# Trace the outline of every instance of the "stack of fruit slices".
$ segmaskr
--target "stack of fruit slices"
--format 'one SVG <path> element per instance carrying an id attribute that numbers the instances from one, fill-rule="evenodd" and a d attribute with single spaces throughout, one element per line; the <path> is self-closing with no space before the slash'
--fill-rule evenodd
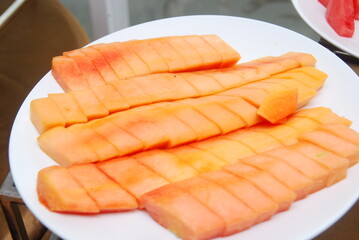
<path id="1" fill-rule="evenodd" d="M 295 111 L 309 102 L 323 85 L 327 75 L 314 67 L 316 59 L 307 53 L 289 53 L 276 57 L 271 56 L 235 65 L 240 55 L 216 35 L 196 36 L 192 35 L 97 45 L 72 51 L 53 59 L 53 75 L 66 92 L 34 100 L 31 104 L 31 119 L 41 135 L 38 139 L 40 148 L 61 165 L 48 167 L 39 172 L 37 189 L 40 201 L 51 211 L 71 213 L 98 213 L 129 210 L 145 208 L 156 221 L 181 237 L 187 239 L 205 239 L 234 234 L 260 222 L 270 219 L 275 213 L 289 209 L 292 202 L 333 184 L 345 178 L 347 168 L 355 164 L 359 157 L 359 134 L 349 128 L 351 122 L 324 107 Z"/>

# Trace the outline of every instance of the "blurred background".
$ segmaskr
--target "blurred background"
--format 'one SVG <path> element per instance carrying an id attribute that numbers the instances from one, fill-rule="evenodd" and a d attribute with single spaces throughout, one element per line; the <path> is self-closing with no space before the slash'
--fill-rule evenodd
<path id="1" fill-rule="evenodd" d="M 45 74 L 50 70 L 52 57 L 60 55 L 65 51 L 81 47 L 103 36 L 126 27 L 153 20 L 175 16 L 209 14 L 238 16 L 260 20 L 276 24 L 300 33 L 316 41 L 321 38 L 299 17 L 290 0 L 135 0 L 7 0 L 0 0 L 0 138 L 0 185 L 9 173 L 8 156 L 8 142 L 11 126 L 17 111 L 27 94 L 40 79 Z M 24 205 L 21 209 L 30 239 L 49 239 L 49 234 L 43 226 L 38 223 Z M 11 239 L 2 211 L 0 209 L 0 240 Z M 340 233 L 335 231 L 327 231 L 316 239 L 328 239 Z M 343 239 L 340 234 L 337 238 L 330 239 Z"/>

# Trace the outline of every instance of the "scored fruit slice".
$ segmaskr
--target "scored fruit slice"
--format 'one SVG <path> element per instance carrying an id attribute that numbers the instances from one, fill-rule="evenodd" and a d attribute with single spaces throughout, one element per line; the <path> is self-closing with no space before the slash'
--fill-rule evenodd
<path id="1" fill-rule="evenodd" d="M 283 147 L 284 148 L 279 148 L 266 152 L 265 154 L 276 158 L 288 164 L 303 174 L 309 177 L 313 180 L 313 187 L 312 192 L 317 191 L 326 187 L 328 182 L 329 172 L 326 168 L 314 161 L 300 153 Z"/>
<path id="2" fill-rule="evenodd" d="M 197 99 L 193 100 L 187 99 L 179 102 L 185 104 L 192 105 L 195 109 L 197 111 L 218 126 L 222 134 L 226 134 L 227 133 L 243 127 L 245 126 L 245 122 L 237 115 L 220 104 L 215 102 L 207 101 L 204 99 Z"/>
<path id="3" fill-rule="evenodd" d="M 95 67 L 102 77 L 104 81 L 109 82 L 113 81 L 118 80 L 118 79 L 115 73 L 106 60 L 101 54 L 99 51 L 94 48 L 86 47 L 87 48 L 82 48 L 78 50 L 80 51 L 86 55 L 92 62 L 92 63 Z"/>
<path id="4" fill-rule="evenodd" d="M 174 184 L 176 186 L 187 192 L 196 199 L 217 215 L 224 221 L 226 226 L 224 231 L 223 236 L 228 236 L 235 233 L 242 231 L 248 228 L 253 225 L 256 220 L 256 216 L 254 212 L 246 205 L 243 202 L 236 198 L 222 187 L 203 178 L 199 177 L 195 177 L 189 179 L 178 182 Z"/>
<path id="5" fill-rule="evenodd" d="M 143 195 L 142 200 L 146 210 L 156 222 L 175 233 L 179 237 L 185 239 L 196 239 L 201 240 L 210 239 L 215 237 L 222 236 L 225 226 L 223 220 L 188 193 L 172 184 L 170 184 Z"/>
<path id="6" fill-rule="evenodd" d="M 342 157 L 336 155 L 328 151 L 313 144 L 306 142 L 300 142 L 289 147 L 292 149 L 299 152 L 315 161 L 322 166 L 328 169 L 330 174 L 328 178 L 327 186 L 330 186 L 339 181 L 345 178 L 347 173 L 347 169 L 349 165 L 349 160 Z"/>
<path id="7" fill-rule="evenodd" d="M 185 60 L 182 55 L 180 55 L 173 46 L 172 47 L 168 40 L 170 38 L 159 38 L 157 39 L 150 39 L 148 42 L 150 46 L 151 47 L 160 55 L 167 64 L 167 71 L 170 72 L 176 72 L 183 71 L 187 69 L 187 64 Z"/>
<path id="8" fill-rule="evenodd" d="M 123 188 L 135 196 L 138 202 L 139 208 L 143 208 L 141 200 L 141 196 L 145 193 L 158 188 L 169 183 L 169 182 L 148 168 L 141 164 L 133 158 L 127 157 L 129 158 L 119 158 L 103 162 L 95 165 L 108 176 L 116 182 Z"/>
<path id="9" fill-rule="evenodd" d="M 162 107 L 156 107 L 147 109 L 142 109 L 138 108 L 137 114 L 143 117 L 143 119 L 147 119 L 166 132 L 169 138 L 169 142 L 167 143 L 166 147 L 170 147 L 175 146 L 194 141 L 197 139 L 197 135 L 195 131 L 177 118 L 173 116 L 170 112 L 165 110 L 166 106 Z"/>
<path id="10" fill-rule="evenodd" d="M 262 118 L 257 115 L 257 108 L 247 102 L 240 97 L 230 96 L 213 95 L 205 97 L 208 100 L 212 100 L 217 102 L 229 110 L 236 114 L 245 122 L 247 128 L 248 127 L 252 126 L 262 121 Z"/>
<path id="11" fill-rule="evenodd" d="M 125 110 L 129 108 L 130 106 L 128 102 L 125 99 L 115 88 L 115 87 L 110 84 L 106 84 L 106 85 L 96 87 L 91 89 L 103 105 L 109 112 L 110 113 L 116 112 L 121 110 Z"/>
<path id="12" fill-rule="evenodd" d="M 299 132 L 301 131 L 289 125 L 281 124 L 277 125 L 262 123 L 261 125 L 255 126 L 251 128 L 252 130 L 268 134 L 277 140 L 284 145 L 287 146 L 291 145 L 297 142 L 298 142 L 297 136 L 298 137 Z"/>
<path id="13" fill-rule="evenodd" d="M 238 141 L 245 145 L 257 153 L 259 153 L 274 149 L 278 147 L 283 146 L 282 145 L 279 141 L 267 134 L 250 130 L 244 129 L 243 130 L 234 132 L 223 136 L 226 139 L 237 141 Z"/>
<path id="14" fill-rule="evenodd" d="M 340 124 L 323 124 L 325 125 L 320 125 L 318 129 L 323 130 L 335 135 L 348 141 L 354 144 L 359 145 L 359 135 L 356 131 L 352 129 L 347 127 L 346 125 Z"/>
<path id="15" fill-rule="evenodd" d="M 267 173 L 259 170 L 253 167 L 239 163 L 235 163 L 237 164 L 230 165 L 223 168 L 226 171 L 239 177 L 245 178 L 256 186 L 260 190 L 266 194 L 276 202 L 279 206 L 278 211 L 284 211 L 290 208 L 291 204 L 296 198 L 296 194 L 291 190 Z"/>
<path id="16" fill-rule="evenodd" d="M 222 55 L 218 52 L 205 40 L 200 36 L 196 35 L 186 35 L 188 36 L 184 36 L 184 40 L 200 55 L 205 62 L 204 63 L 204 67 L 203 65 L 202 69 L 208 69 L 217 68 L 221 65 L 223 58 L 222 60 Z"/>
<path id="17" fill-rule="evenodd" d="M 319 130 L 303 133 L 299 135 L 299 139 L 310 142 L 323 148 L 340 156 L 347 158 L 350 162 L 351 167 L 359 161 L 359 150 L 358 145 L 352 143 L 335 135 L 325 131 Z"/>
<path id="18" fill-rule="evenodd" d="M 119 127 L 128 132 L 132 135 L 143 142 L 145 149 L 143 150 L 158 147 L 165 146 L 169 143 L 169 138 L 165 131 L 147 119 L 144 119 L 133 111 L 129 110 L 125 112 L 120 112 L 112 115 L 107 118 Z"/>
<path id="19" fill-rule="evenodd" d="M 200 140 L 205 139 L 209 137 L 218 135 L 222 132 L 221 131 L 218 126 L 193 108 L 184 107 L 181 107 L 170 110 L 171 114 L 172 114 L 187 125 L 188 126 L 197 134 L 197 140 Z"/>
<path id="20" fill-rule="evenodd" d="M 105 107 L 99 100 L 95 94 L 94 92 L 89 89 L 83 89 L 85 90 L 74 91 L 70 91 L 69 94 L 71 94 L 75 99 L 82 111 L 86 116 L 88 120 L 90 120 L 103 117 L 108 115 L 110 113 L 109 112 Z"/>
<path id="21" fill-rule="evenodd" d="M 240 54 L 236 51 L 228 44 L 222 39 L 217 35 L 213 34 L 209 34 L 211 35 L 201 35 L 200 37 L 203 39 L 213 47 L 216 51 L 220 53 L 222 57 L 222 61 L 220 66 L 221 68 L 231 66 L 237 62 L 240 58 Z"/>
<path id="22" fill-rule="evenodd" d="M 261 155 L 256 155 L 241 160 L 240 162 L 250 166 L 255 167 L 268 173 L 295 192 L 297 196 L 296 200 L 302 199 L 312 192 L 313 185 L 313 181 L 311 179 L 294 169 L 289 165 L 276 159 L 269 156 Z"/>
<path id="23" fill-rule="evenodd" d="M 269 93 L 262 89 L 249 89 L 238 87 L 219 93 L 219 95 L 230 96 L 238 96 L 249 102 L 251 104 L 256 107 L 259 107 L 264 101 L 268 94 Z"/>
<path id="24" fill-rule="evenodd" d="M 197 149 L 187 145 L 183 146 L 181 146 L 176 148 L 168 149 L 166 151 L 174 155 L 180 159 L 185 163 L 187 163 L 190 165 L 200 173 L 205 172 L 207 172 L 217 170 L 226 165 L 227 163 L 215 155 L 214 155 L 207 151 L 199 149 Z"/>
<path id="25" fill-rule="evenodd" d="M 170 182 L 174 182 L 189 178 L 198 175 L 198 172 L 187 163 L 183 161 L 174 155 L 162 150 L 150 150 L 152 151 L 147 151 L 134 155 L 134 158 L 142 164 L 166 179 Z"/>
<path id="26" fill-rule="evenodd" d="M 200 70 L 204 64 L 204 60 L 200 54 L 188 43 L 182 38 L 174 37 L 168 37 L 166 39 L 169 45 L 179 53 L 189 68 L 185 71 L 191 72 L 189 71 L 193 71 Z"/>
<path id="27" fill-rule="evenodd" d="M 79 184 L 75 181 L 66 168 L 58 166 L 52 166 L 43 169 L 38 173 L 37 184 L 37 191 L 39 198 L 40 202 L 52 211 L 64 212 L 71 213 L 98 213 L 99 211 L 98 205 L 96 203 Z"/>
<path id="28" fill-rule="evenodd" d="M 70 166 L 74 164 L 86 163 L 90 162 L 94 162 L 98 160 L 98 156 L 92 148 L 86 143 L 81 141 L 80 137 L 68 131 L 63 127 L 56 127 L 46 131 L 43 135 L 39 136 L 37 140 L 40 148 L 53 159 L 58 163 L 63 166 Z"/>
<path id="29" fill-rule="evenodd" d="M 251 156 L 255 154 L 255 152 L 245 145 L 239 142 L 226 139 L 224 139 L 221 137 L 214 137 L 212 138 L 205 140 L 207 141 L 202 141 L 190 144 L 191 147 L 197 148 L 202 150 L 207 151 L 215 155 L 220 158 L 224 161 L 230 164 L 235 163 L 239 161 L 239 159 L 246 157 Z"/>
<path id="30" fill-rule="evenodd" d="M 103 136 L 99 134 L 95 131 L 88 125 L 84 124 L 77 124 L 72 126 L 68 128 L 67 127 L 67 131 L 75 135 L 79 138 L 79 141 L 90 146 L 98 156 L 98 161 L 102 161 L 115 157 L 119 155 L 119 152 L 115 146 L 104 138 Z"/>
<path id="31" fill-rule="evenodd" d="M 52 74 L 53 76 L 62 88 L 64 91 L 85 89 L 84 88 L 89 88 L 89 85 L 84 77 L 82 73 L 79 69 L 74 60 L 71 60 L 73 59 L 62 56 L 57 56 L 52 59 Z"/>
<path id="32" fill-rule="evenodd" d="M 254 211 L 257 216 L 256 223 L 258 223 L 267 220 L 273 216 L 278 210 L 278 204 L 258 189 L 251 183 L 249 181 L 234 175 L 222 170 L 212 172 L 206 173 L 200 175 L 201 177 L 206 179 L 219 185 L 247 205 Z"/>
<path id="33" fill-rule="evenodd" d="M 334 113 L 331 109 L 324 107 L 316 107 L 318 108 L 308 109 L 302 109 L 291 116 L 294 117 L 299 117 L 308 118 L 317 122 L 321 124 L 325 124 L 340 123 L 349 126 L 351 125 L 351 121 Z"/>
<path id="34" fill-rule="evenodd" d="M 151 73 L 155 73 L 159 72 L 168 71 L 168 66 L 166 62 L 164 60 L 150 45 L 146 40 L 135 40 L 133 41 L 128 41 L 124 43 L 132 50 L 132 51 L 136 53 L 136 55 L 140 57 L 147 66 L 150 72 Z"/>
<path id="35" fill-rule="evenodd" d="M 90 87 L 102 85 L 106 84 L 102 77 L 92 63 L 92 62 L 85 54 L 78 50 L 74 50 L 69 52 L 64 52 L 64 56 L 68 57 L 74 60 Z"/>
<path id="36" fill-rule="evenodd" d="M 83 188 L 94 200 L 97 204 L 101 212 L 114 211 L 121 211 L 135 209 L 137 208 L 137 202 L 135 198 L 130 194 L 124 190 L 117 184 L 109 178 L 103 173 L 93 164 L 84 164 L 80 165 L 71 166 L 68 171 L 71 175 Z"/>
<path id="37" fill-rule="evenodd" d="M 90 122 L 89 127 L 91 128 L 109 142 L 115 146 L 120 156 L 129 154 L 140 151 L 144 148 L 144 143 L 140 140 L 115 124 L 111 121 L 106 121 L 106 119 L 100 119 Z"/>
<path id="38" fill-rule="evenodd" d="M 39 133 L 41 134 L 46 131 L 54 127 L 58 126 L 62 126 L 64 127 L 66 123 L 66 119 L 65 118 L 60 111 L 53 99 L 49 98 L 40 98 L 32 101 L 31 100 L 30 107 L 30 118 L 33 124 L 36 128 Z"/>
<path id="39" fill-rule="evenodd" d="M 85 114 L 83 112 L 73 96 L 74 95 L 57 93 L 55 94 L 49 94 L 49 98 L 53 100 L 63 116 L 65 117 L 66 121 L 65 127 L 75 123 L 82 123 L 87 122 L 87 118 Z"/>
<path id="40" fill-rule="evenodd" d="M 131 46 L 133 44 L 138 44 L 136 43 L 141 41 L 129 41 L 127 42 L 119 42 L 109 43 L 109 44 L 113 49 L 115 51 L 123 58 L 126 63 L 130 68 L 135 76 L 145 75 L 150 73 L 150 69 L 140 56 L 138 56 Z"/>
<path id="41" fill-rule="evenodd" d="M 207 95 L 216 93 L 221 90 L 225 88 L 221 85 L 215 80 L 211 77 L 204 74 L 201 74 L 201 72 L 185 72 L 180 74 L 181 76 L 199 92 L 201 96 L 205 96 Z"/>

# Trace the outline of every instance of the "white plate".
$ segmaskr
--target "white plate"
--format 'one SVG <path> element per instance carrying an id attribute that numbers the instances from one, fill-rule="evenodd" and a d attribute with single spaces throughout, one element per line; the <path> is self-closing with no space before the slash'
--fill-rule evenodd
<path id="1" fill-rule="evenodd" d="M 96 42 L 104 42 L 171 35 L 200 34 L 216 33 L 241 53 L 243 61 L 270 55 L 278 55 L 291 51 L 298 51 L 312 53 L 318 60 L 317 67 L 328 73 L 329 77 L 326 84 L 310 106 L 325 106 L 330 107 L 340 115 L 344 115 L 354 122 L 353 127 L 359 132 L 359 111 L 356 104 L 359 99 L 359 80 L 354 72 L 343 62 L 329 51 L 315 42 L 301 35 L 283 28 L 266 23 L 237 17 L 215 16 L 187 16 L 160 20 L 147 23 L 128 28 L 105 37 Z M 39 170 L 55 163 L 40 150 L 36 141 L 38 134 L 29 119 L 29 104 L 32 99 L 44 97 L 49 93 L 62 91 L 49 72 L 34 88 L 27 97 L 19 111 L 14 124 L 11 135 L 9 152 L 11 169 L 15 183 L 25 203 L 38 219 L 52 231 L 64 239 L 108 239 L 157 239 L 177 239 L 174 235 L 157 224 L 144 211 L 135 211 L 123 213 L 100 214 L 93 216 L 70 215 L 54 213 L 49 211 L 38 202 L 36 191 L 36 177 Z M 336 221 L 355 203 L 359 195 L 359 165 L 349 169 L 348 177 L 343 181 L 330 188 L 321 191 L 293 204 L 290 211 L 278 214 L 269 221 L 259 224 L 244 232 L 228 237 L 228 239 L 254 239 L 308 239 L 320 233 Z"/>
<path id="2" fill-rule="evenodd" d="M 356 29 L 352 38 L 348 38 L 339 36 L 331 27 L 327 22 L 325 16 L 326 8 L 316 0 L 291 0 L 294 6 L 299 14 L 303 19 L 311 28 L 328 41 L 339 48 L 349 53 L 358 58 L 359 58 L 359 20 L 355 20 L 355 29 Z"/>

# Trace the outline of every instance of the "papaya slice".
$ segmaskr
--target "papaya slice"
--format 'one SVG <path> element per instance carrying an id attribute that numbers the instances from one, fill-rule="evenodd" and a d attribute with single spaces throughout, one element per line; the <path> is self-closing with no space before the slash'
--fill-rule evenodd
<path id="1" fill-rule="evenodd" d="M 133 107 L 145 104 L 151 103 L 153 102 L 153 98 L 147 94 L 146 93 L 135 81 L 129 80 L 123 80 L 119 81 L 115 81 L 110 83 L 122 96 L 131 107 Z"/>
<path id="2" fill-rule="evenodd" d="M 190 146 L 186 145 L 175 148 L 165 150 L 172 154 L 173 154 L 179 158 L 184 162 L 188 163 L 190 165 L 200 173 L 212 171 L 220 169 L 223 166 L 227 164 L 228 163 L 224 161 L 215 155 L 210 153 L 210 152 L 203 150 L 194 148 L 189 145 Z"/>
<path id="3" fill-rule="evenodd" d="M 154 109 L 141 110 L 135 112 L 145 119 L 150 119 L 153 123 L 166 132 L 169 138 L 169 141 L 166 147 L 171 147 L 194 141 L 197 139 L 197 135 L 195 131 L 180 120 L 171 114 L 170 115 L 170 111 L 167 111 L 162 108 L 152 108 Z"/>
<path id="4" fill-rule="evenodd" d="M 94 66 L 100 74 L 105 82 L 109 82 L 113 81 L 118 80 L 117 76 L 114 71 L 111 67 L 107 62 L 106 60 L 99 51 L 94 48 L 87 47 L 85 48 L 80 48 L 79 50 L 89 58 Z"/>
<path id="5" fill-rule="evenodd" d="M 228 236 L 233 234 L 244 230 L 252 226 L 256 220 L 256 214 L 246 205 L 223 188 L 222 187 L 203 178 L 199 177 L 195 177 L 193 178 L 174 183 L 175 186 L 181 188 L 182 190 L 187 192 L 196 199 L 222 219 L 225 223 L 225 228 L 223 236 Z"/>
<path id="6" fill-rule="evenodd" d="M 128 41 L 123 44 L 125 44 L 146 64 L 149 70 L 149 73 L 167 72 L 168 70 L 168 66 L 164 59 L 159 55 L 157 51 L 154 50 L 146 40 L 134 40 L 132 41 Z"/>
<path id="7" fill-rule="evenodd" d="M 69 94 L 71 94 L 75 99 L 82 111 L 86 116 L 88 121 L 89 120 L 90 120 L 103 117 L 108 115 L 110 113 L 100 101 L 94 93 L 94 92 L 89 89 L 82 89 L 84 90 L 74 91 L 70 91 Z"/>
<path id="8" fill-rule="evenodd" d="M 359 145 L 359 134 L 354 130 L 345 125 L 341 124 L 322 124 L 324 125 L 319 125 L 318 129 L 325 131 L 326 131 L 337 136 L 354 144 Z"/>
<path id="9" fill-rule="evenodd" d="M 210 152 L 229 164 L 235 163 L 237 162 L 242 158 L 243 158 L 254 155 L 256 153 L 255 152 L 245 145 L 240 143 L 240 142 L 224 139 L 221 137 L 215 137 L 213 138 L 207 139 L 206 141 L 202 141 L 194 143 L 191 143 L 190 146 L 196 148 L 206 151 Z"/>
<path id="10" fill-rule="evenodd" d="M 130 41 L 126 42 L 119 42 L 109 43 L 109 44 L 124 60 L 130 68 L 134 74 L 134 76 L 138 76 L 147 74 L 151 73 L 149 68 L 142 58 L 138 55 L 136 53 L 133 49 L 135 47 L 131 47 L 132 44 L 136 44 L 140 41 Z"/>
<path id="11" fill-rule="evenodd" d="M 258 107 L 263 103 L 265 99 L 268 94 L 269 93 L 262 89 L 247 89 L 238 87 L 219 93 L 219 95 L 228 96 L 238 96 L 249 102 L 251 104 L 256 107 Z"/>
<path id="12" fill-rule="evenodd" d="M 255 68 L 267 73 L 270 75 L 276 74 L 284 71 L 287 70 L 284 66 L 273 61 L 271 62 L 262 62 L 254 60 L 246 63 L 242 63 L 238 65 L 240 66 L 252 68 L 250 67 Z"/>
<path id="13" fill-rule="evenodd" d="M 33 124 L 36 128 L 39 133 L 41 134 L 46 131 L 52 128 L 57 126 L 61 126 L 64 127 L 66 123 L 66 119 L 65 118 L 60 111 L 53 99 L 49 98 L 40 98 L 32 101 L 31 100 L 30 107 L 30 118 Z"/>
<path id="14" fill-rule="evenodd" d="M 197 140 L 200 140 L 208 138 L 212 136 L 215 136 L 220 134 L 221 132 L 220 128 L 214 123 L 210 120 L 194 109 L 193 108 L 183 107 L 179 107 L 169 111 L 177 118 L 192 129 L 197 135 Z"/>
<path id="15" fill-rule="evenodd" d="M 142 141 L 144 145 L 144 150 L 167 145 L 169 140 L 169 138 L 165 131 L 160 128 L 151 121 L 147 119 L 141 119 L 141 117 L 133 111 L 129 111 L 125 112 L 120 112 L 113 115 L 109 118 L 116 125 Z"/>
<path id="16" fill-rule="evenodd" d="M 74 60 L 78 67 L 81 72 L 88 83 L 90 87 L 102 85 L 106 84 L 102 77 L 94 66 L 91 61 L 85 54 L 78 50 L 74 50 L 69 52 L 64 52 L 64 56 L 68 57 Z"/>
<path id="17" fill-rule="evenodd" d="M 82 123 L 87 122 L 87 118 L 77 103 L 73 95 L 67 94 L 55 93 L 53 94 L 49 94 L 49 98 L 53 100 L 63 116 L 65 117 L 66 121 L 65 127 L 75 123 Z"/>
<path id="18" fill-rule="evenodd" d="M 90 122 L 89 127 L 91 128 L 109 142 L 115 146 L 118 152 L 118 156 L 122 156 L 141 151 L 145 148 L 144 143 L 140 140 L 115 124 L 111 121 L 105 121 L 104 119 L 101 119 Z"/>
<path id="19" fill-rule="evenodd" d="M 174 155 L 162 150 L 150 150 L 152 151 L 147 151 L 136 154 L 134 157 L 136 160 L 147 167 L 170 182 L 176 182 L 185 179 L 193 177 L 199 173 L 187 163 L 183 162 L 182 160 L 178 158 Z"/>
<path id="20" fill-rule="evenodd" d="M 315 161 L 329 170 L 330 174 L 328 178 L 327 186 L 330 186 L 339 181 L 345 178 L 347 173 L 347 169 L 349 165 L 349 160 L 342 157 L 336 155 L 328 151 L 313 144 L 306 142 L 300 142 L 293 145 L 289 147 L 289 148 L 299 152 L 310 158 Z"/>
<path id="21" fill-rule="evenodd" d="M 110 84 L 106 84 L 106 85 L 96 87 L 91 89 L 103 105 L 109 112 L 110 113 L 116 112 L 121 110 L 125 110 L 129 108 L 130 106 L 128 102 L 125 99 L 115 88 L 115 87 Z"/>
<path id="22" fill-rule="evenodd" d="M 313 180 L 313 184 L 312 193 L 320 190 L 326 187 L 328 183 L 329 171 L 324 167 L 309 158 L 298 152 L 291 150 L 287 148 L 283 147 L 284 148 L 279 148 L 269 151 L 263 154 L 274 157 L 286 163 L 294 168 L 298 171 L 305 175 Z"/>
<path id="23" fill-rule="evenodd" d="M 91 147 L 98 156 L 98 160 L 101 161 L 105 160 L 110 159 L 119 155 L 119 152 L 115 146 L 104 138 L 103 136 L 99 134 L 87 125 L 83 124 L 75 124 L 77 125 L 73 125 L 66 130 L 79 137 L 80 141 L 83 142 Z"/>
<path id="24" fill-rule="evenodd" d="M 53 166 L 42 169 L 38 174 L 37 187 L 37 191 L 39 198 L 40 202 L 52 211 L 60 212 L 73 213 L 97 213 L 100 211 L 96 203 L 79 184 L 75 181 L 66 168 L 58 166 Z"/>
<path id="25" fill-rule="evenodd" d="M 252 183 L 245 179 L 234 175 L 222 170 L 206 173 L 199 175 L 203 178 L 219 185 L 225 189 L 253 210 L 257 216 L 255 223 L 263 222 L 271 218 L 278 210 L 278 204 L 265 194 L 261 191 L 256 188 Z"/>
<path id="26" fill-rule="evenodd" d="M 136 209 L 137 207 L 137 202 L 135 198 L 130 194 L 124 190 L 117 184 L 109 178 L 103 173 L 93 164 L 84 164 L 72 166 L 67 169 L 70 174 L 82 187 L 91 197 L 96 202 L 99 209 L 102 212 L 122 211 Z"/>
<path id="27" fill-rule="evenodd" d="M 156 75 L 160 77 L 155 79 L 163 86 L 169 90 L 169 94 L 173 96 L 173 99 L 181 99 L 191 97 L 195 97 L 200 96 L 200 93 L 192 84 L 188 83 L 186 79 L 179 74 L 160 74 L 162 75 Z"/>
<path id="28" fill-rule="evenodd" d="M 124 79 L 126 78 L 135 76 L 134 72 L 123 58 L 113 47 L 108 44 L 96 44 L 89 46 L 89 47 L 99 51 L 113 70 L 115 73 L 118 79 Z"/>
<path id="29" fill-rule="evenodd" d="M 74 90 L 78 90 L 86 88 L 89 88 L 89 85 L 82 73 L 79 69 L 75 61 L 70 58 L 69 58 L 62 56 L 57 56 L 52 59 L 52 74 L 53 76 L 62 88 L 65 91 Z"/>
<path id="30" fill-rule="evenodd" d="M 183 56 L 179 54 L 173 46 L 168 42 L 168 38 L 159 38 L 157 39 L 149 39 L 148 43 L 163 59 L 167 64 L 167 68 L 169 72 L 178 72 L 186 70 L 188 66 Z"/>
<path id="31" fill-rule="evenodd" d="M 216 93 L 221 90 L 225 88 L 221 85 L 215 80 L 210 76 L 203 74 L 200 73 L 202 72 L 189 72 L 187 73 L 181 73 L 181 76 L 199 92 L 201 96 L 204 96 Z"/>
<path id="32" fill-rule="evenodd" d="M 277 123 L 289 115 L 295 112 L 297 108 L 298 98 L 298 89 L 294 88 L 292 89 L 288 89 L 274 90 L 269 93 L 260 105 L 258 109 L 257 114 L 267 120 L 273 124 Z"/>
<path id="33" fill-rule="evenodd" d="M 151 74 L 151 75 L 142 76 L 138 77 L 131 78 L 130 82 L 131 81 L 133 81 L 144 90 L 145 94 L 151 98 L 153 102 L 158 102 L 162 101 L 173 100 L 174 98 L 173 94 L 169 89 L 164 86 L 158 81 L 156 81 L 157 79 L 155 74 L 155 76 Z M 123 91 L 123 89 L 120 90 Z"/>
<path id="34" fill-rule="evenodd" d="M 182 103 L 193 104 L 193 107 L 204 116 L 217 125 L 223 135 L 224 134 L 235 130 L 245 126 L 245 123 L 240 117 L 218 103 L 214 102 L 208 102 L 205 100 L 202 101 L 197 99 L 195 100 L 187 100 L 189 99 L 180 101 Z"/>
<path id="35" fill-rule="evenodd" d="M 339 116 L 332 111 L 331 109 L 324 107 L 316 107 L 318 108 L 302 109 L 291 116 L 296 117 L 302 117 L 311 119 L 321 124 L 326 124 L 339 123 L 343 124 L 347 126 L 350 126 L 352 122 L 344 117 Z"/>
<path id="36" fill-rule="evenodd" d="M 205 98 L 217 102 L 229 110 L 236 114 L 245 122 L 247 128 L 248 127 L 252 126 L 262 121 L 262 118 L 257 115 L 257 111 L 258 109 L 244 100 L 240 97 L 230 96 L 214 95 L 212 95 Z"/>
<path id="37" fill-rule="evenodd" d="M 241 160 L 241 163 L 257 168 L 266 172 L 270 174 L 279 181 L 285 185 L 296 193 L 296 200 L 302 199 L 312 192 L 314 181 L 309 178 L 287 164 L 269 156 L 261 155 L 256 155 Z"/>
<path id="38" fill-rule="evenodd" d="M 216 51 L 220 53 L 222 57 L 222 61 L 220 66 L 218 67 L 222 68 L 231 66 L 235 64 L 240 58 L 241 57 L 239 53 L 233 49 L 233 48 L 217 35 L 213 34 L 209 34 L 211 35 L 201 35 L 199 36 L 203 39 L 213 47 Z"/>
<path id="39" fill-rule="evenodd" d="M 250 130 L 244 129 L 243 130 L 234 132 L 223 136 L 226 140 L 227 139 L 240 142 L 256 152 L 256 153 L 260 153 L 274 149 L 278 147 L 283 146 L 282 145 L 279 141 L 267 134 Z"/>
<path id="40" fill-rule="evenodd" d="M 291 205 L 296 198 L 296 194 L 286 186 L 267 173 L 250 166 L 240 163 L 236 163 L 236 164 L 225 166 L 223 170 L 232 174 L 239 177 L 246 179 L 254 185 L 261 191 L 268 196 L 278 204 L 278 212 L 284 211 L 289 209 Z"/>
<path id="41" fill-rule="evenodd" d="M 352 143 L 335 135 L 325 131 L 319 130 L 303 133 L 299 135 L 299 139 L 310 142 L 338 155 L 347 158 L 350 162 L 351 167 L 359 161 L 359 150 L 358 145 Z"/>
<path id="42" fill-rule="evenodd" d="M 267 134 L 271 136 L 277 140 L 285 146 L 289 146 L 298 142 L 298 135 L 300 131 L 290 126 L 283 124 L 276 125 L 263 123 L 259 125 L 252 127 L 251 130 L 256 131 L 258 131 Z"/>
<path id="43" fill-rule="evenodd" d="M 201 56 L 204 61 L 205 59 L 204 65 L 201 69 L 210 69 L 217 68 L 221 65 L 222 61 L 222 55 L 218 52 L 205 40 L 199 36 L 197 35 L 188 35 L 183 37 L 184 40 Z"/>
<path id="44" fill-rule="evenodd" d="M 74 164 L 86 163 L 90 162 L 94 162 L 98 160 L 98 156 L 90 146 L 84 142 L 80 141 L 80 137 L 68 131 L 63 127 L 56 127 L 46 131 L 43 135 L 39 136 L 37 140 L 40 148 L 53 159 L 58 163 L 63 166 L 70 166 Z M 63 150 L 66 149 L 66 151 Z"/>
<path id="45" fill-rule="evenodd" d="M 212 78 L 217 81 L 220 85 L 224 87 L 224 89 L 229 89 L 235 87 L 236 87 L 242 84 L 243 80 L 234 73 L 233 72 L 224 70 L 225 71 L 218 70 L 216 71 L 209 71 L 205 72 L 205 71 L 198 73 Z"/>
<path id="46" fill-rule="evenodd" d="M 201 70 L 204 63 L 204 61 L 201 55 L 187 42 L 182 38 L 176 37 L 169 37 L 165 39 L 167 40 L 169 45 L 178 52 L 186 63 L 188 68 L 186 71 L 194 71 Z"/>
<path id="47" fill-rule="evenodd" d="M 315 78 L 320 81 L 323 82 L 327 79 L 328 75 L 324 72 L 312 66 L 307 66 L 305 67 L 295 68 L 288 71 L 289 72 L 301 72 L 306 74 L 310 76 Z"/>
<path id="48" fill-rule="evenodd" d="M 215 237 L 222 236 L 225 228 L 225 224 L 223 220 L 197 200 L 185 191 L 172 184 L 170 184 L 143 195 L 142 199 L 145 209 L 156 222 L 175 233 L 179 238 L 196 239 L 210 239 Z"/>
<path id="49" fill-rule="evenodd" d="M 127 157 L 129 158 L 120 158 L 114 159 L 110 161 L 106 161 L 101 163 L 97 163 L 96 166 L 108 176 L 116 182 L 123 188 L 137 198 L 139 208 L 143 208 L 143 204 L 141 200 L 142 195 L 145 193 L 158 188 L 169 183 L 168 181 L 151 170 L 143 165 L 133 158 Z"/>
<path id="50" fill-rule="evenodd" d="M 314 56 L 310 54 L 306 53 L 294 52 L 288 52 L 278 57 L 284 60 L 291 59 L 295 59 L 301 68 L 302 67 L 313 66 L 316 64 L 316 60 Z"/>

